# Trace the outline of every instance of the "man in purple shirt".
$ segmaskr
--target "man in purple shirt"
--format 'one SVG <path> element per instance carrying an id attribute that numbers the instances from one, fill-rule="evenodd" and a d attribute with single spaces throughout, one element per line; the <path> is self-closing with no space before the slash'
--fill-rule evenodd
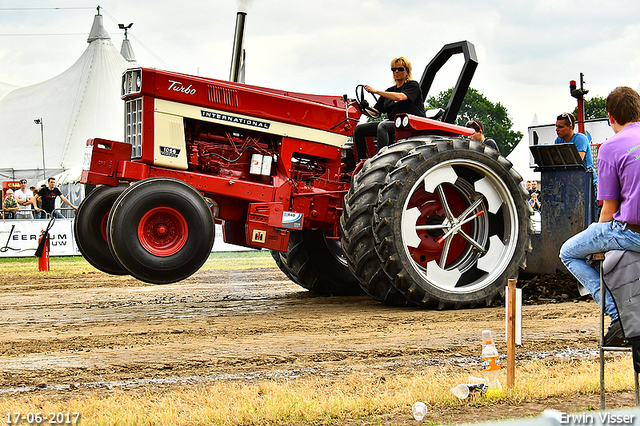
<path id="1" fill-rule="evenodd" d="M 598 304 L 602 303 L 600 299 L 600 283 L 599 272 L 587 264 L 586 257 L 591 254 L 615 250 L 628 250 L 640 252 L 640 96 L 635 90 L 628 87 L 618 87 L 609 94 L 606 100 L 606 108 L 610 125 L 616 134 L 601 145 L 598 155 L 598 198 L 603 204 L 598 223 L 593 223 L 585 230 L 566 241 L 560 251 L 560 258 L 569 270 L 590 292 Z M 619 346 L 625 344 L 616 307 L 610 294 L 606 292 L 605 313 L 610 316 L 611 322 L 604 340 L 604 346 Z"/>

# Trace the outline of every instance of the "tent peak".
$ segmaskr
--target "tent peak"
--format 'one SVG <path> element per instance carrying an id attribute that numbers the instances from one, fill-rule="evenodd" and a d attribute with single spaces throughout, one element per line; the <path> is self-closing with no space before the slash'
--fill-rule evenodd
<path id="1" fill-rule="evenodd" d="M 130 42 L 127 38 L 125 38 L 122 43 L 120 54 L 129 62 L 136 62 L 135 56 Z"/>
<path id="2" fill-rule="evenodd" d="M 106 39 L 110 40 L 111 38 L 109 34 L 105 29 L 103 25 L 103 16 L 99 14 L 99 8 L 98 10 L 98 14 L 94 16 L 94 20 L 87 42 L 90 43 L 96 40 L 101 39 Z"/>
<path id="3" fill-rule="evenodd" d="M 123 57 L 129 62 L 136 62 L 135 56 L 130 42 L 128 38 L 128 31 L 133 25 L 133 23 L 128 24 L 130 25 L 118 24 L 119 29 L 124 30 L 124 40 L 123 40 L 120 52 Z"/>

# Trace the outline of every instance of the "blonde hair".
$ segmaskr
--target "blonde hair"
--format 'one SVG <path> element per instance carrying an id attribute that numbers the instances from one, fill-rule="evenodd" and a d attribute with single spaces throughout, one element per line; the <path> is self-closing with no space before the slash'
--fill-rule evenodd
<path id="1" fill-rule="evenodd" d="M 412 74 L 412 66 L 410 62 L 406 57 L 400 56 L 401 57 L 394 58 L 391 62 L 391 67 L 392 67 L 398 62 L 402 64 L 403 66 L 407 68 L 408 73 L 406 81 L 410 81 L 413 79 Z"/>

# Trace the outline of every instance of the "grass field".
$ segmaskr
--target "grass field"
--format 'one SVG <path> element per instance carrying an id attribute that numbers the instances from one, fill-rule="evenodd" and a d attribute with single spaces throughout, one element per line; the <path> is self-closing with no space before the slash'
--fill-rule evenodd
<path id="1" fill-rule="evenodd" d="M 273 268 L 277 267 L 269 251 L 241 251 L 237 252 L 218 252 L 212 253 L 201 269 L 206 270 L 231 269 L 264 268 Z M 97 270 L 92 266 L 81 256 L 59 256 L 50 258 L 50 272 L 62 274 L 69 273 L 75 274 L 80 273 L 96 272 Z M 34 256 L 19 258 L 0 258 L 0 273 L 18 273 L 21 275 L 36 275 L 43 272 L 38 272 L 38 259 Z"/>
<path id="2" fill-rule="evenodd" d="M 569 360 L 561 363 L 542 361 L 524 363 L 518 367 L 516 385 L 499 396 L 474 396 L 460 401 L 447 390 L 468 378 L 462 371 L 453 371 L 449 368 L 433 368 L 408 376 L 373 377 L 354 374 L 337 378 L 317 377 L 282 382 L 268 381 L 256 383 L 222 382 L 180 390 L 159 392 L 154 390 L 131 392 L 119 390 L 107 397 L 89 397 L 60 401 L 46 401 L 37 396 L 12 398 L 0 397 L 0 413 L 20 412 L 65 413 L 81 413 L 80 425 L 278 425 L 407 424 L 413 402 L 420 401 L 427 403 L 431 415 L 461 408 L 470 411 L 486 409 L 497 410 L 504 406 L 513 407 L 535 399 L 544 403 L 545 399 L 598 393 L 597 361 Z M 633 381 L 628 359 L 618 359 L 607 363 L 607 388 L 609 392 L 631 390 Z M 422 424 L 429 425 L 438 424 L 427 418 Z M 584 406 L 581 410 L 596 410 L 595 406 Z M 398 423 L 388 421 L 389 417 L 398 419 Z M 382 415 L 388 420 L 380 420 Z"/>

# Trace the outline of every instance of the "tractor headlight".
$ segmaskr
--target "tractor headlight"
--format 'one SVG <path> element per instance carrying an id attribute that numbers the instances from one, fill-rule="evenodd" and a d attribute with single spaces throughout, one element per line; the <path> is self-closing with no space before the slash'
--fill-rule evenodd
<path id="1" fill-rule="evenodd" d="M 122 96 L 125 96 L 138 93 L 141 91 L 141 79 L 142 77 L 140 69 L 132 69 L 127 71 L 123 74 L 122 81 Z"/>

